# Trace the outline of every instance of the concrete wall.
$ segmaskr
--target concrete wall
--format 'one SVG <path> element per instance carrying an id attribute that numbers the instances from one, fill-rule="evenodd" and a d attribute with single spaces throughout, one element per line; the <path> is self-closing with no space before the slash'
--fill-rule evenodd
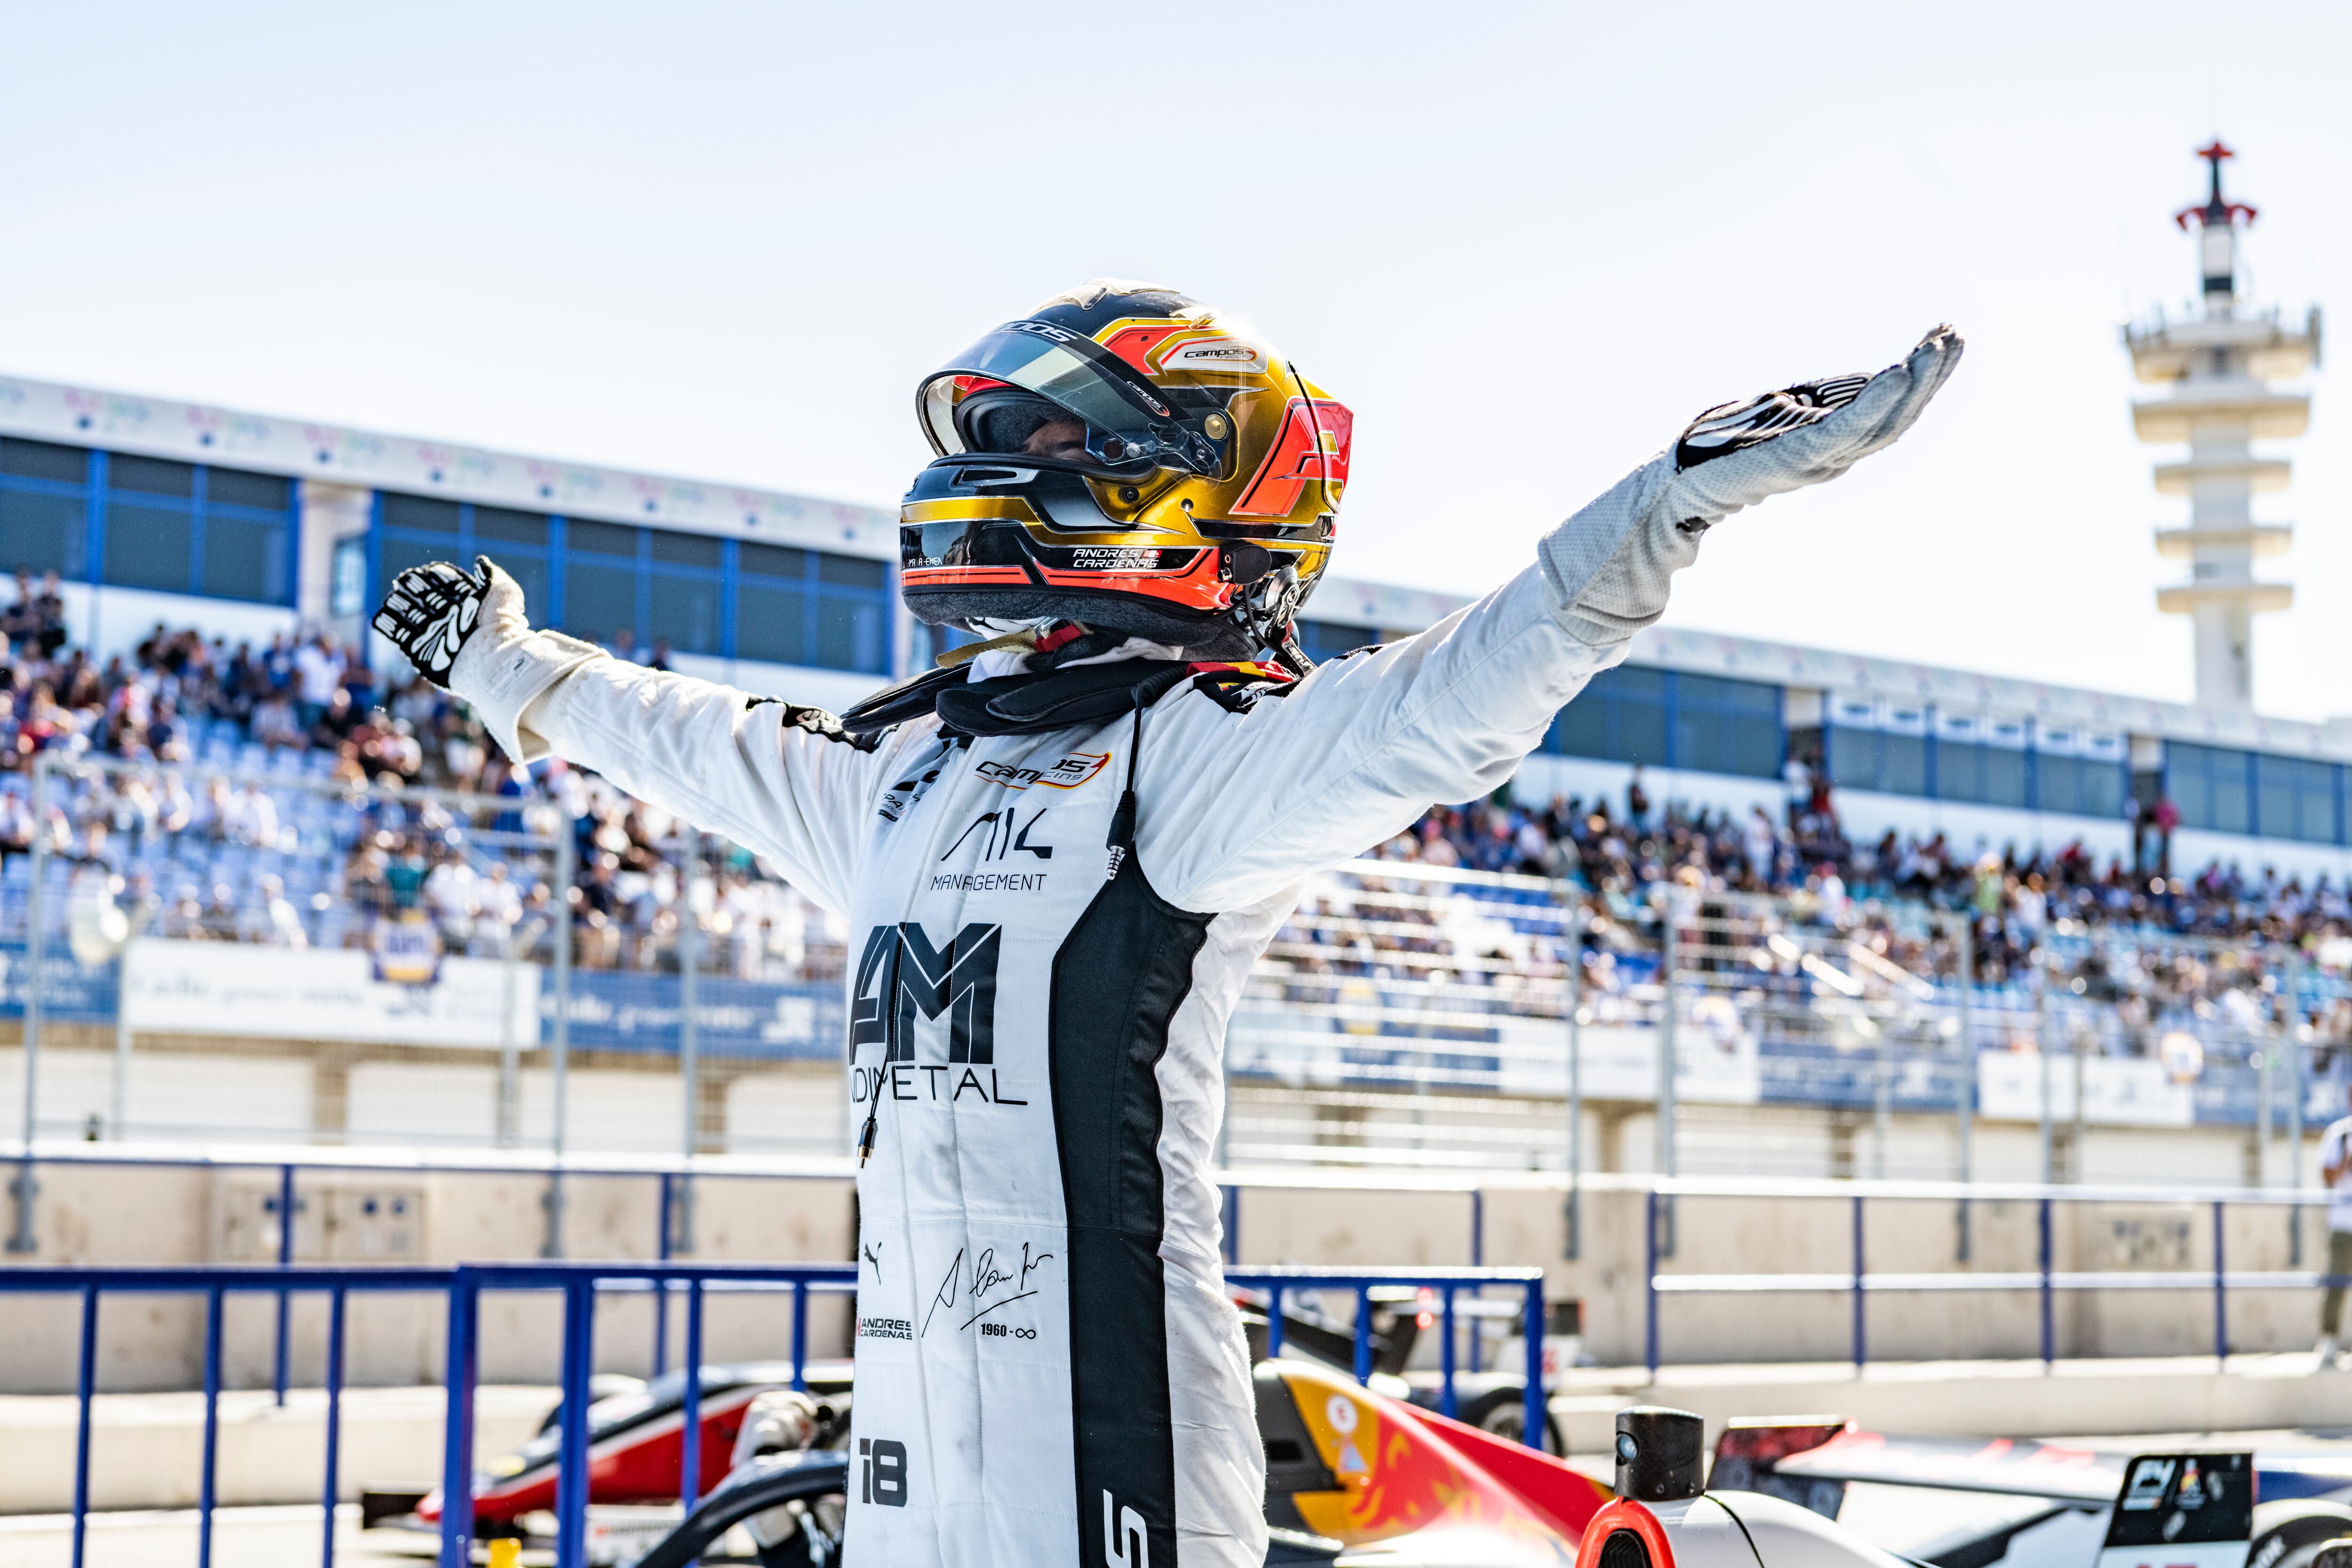
<path id="1" fill-rule="evenodd" d="M 261 1204 L 277 1187 L 268 1170 L 50 1164 L 38 1167 L 40 1251 L 14 1264 L 261 1262 L 276 1258 L 276 1232 Z M 296 1238 L 298 1261 L 446 1263 L 537 1258 L 544 1242 L 547 1181 L 540 1175 L 310 1172 L 301 1180 Z M 705 1178 L 696 1184 L 696 1258 L 761 1262 L 846 1260 L 852 1254 L 854 1196 L 848 1181 Z M 100 1305 L 99 1387 L 119 1392 L 193 1388 L 201 1382 L 204 1307 L 200 1297 L 109 1295 Z M 445 1321 L 440 1298 L 362 1295 L 349 1304 L 346 1378 L 354 1384 L 402 1385 L 441 1381 Z M 654 1178 L 572 1176 L 565 1184 L 564 1255 L 574 1259 L 649 1259 L 657 1256 L 659 1192 Z M 0 1393 L 67 1393 L 74 1386 L 79 1306 L 72 1297 L 5 1296 L 7 1332 L 0 1337 Z M 561 1302 L 544 1294 L 499 1293 L 483 1302 L 482 1379 L 487 1383 L 548 1384 L 558 1381 Z M 787 1357 L 791 1346 L 789 1295 L 713 1295 L 706 1315 L 706 1354 L 712 1360 Z M 261 1387 L 272 1378 L 275 1308 L 268 1296 L 234 1296 L 224 1308 L 224 1373 L 228 1387 Z M 650 1367 L 654 1334 L 651 1299 L 611 1296 L 599 1304 L 598 1366 L 643 1375 Z M 289 1340 L 293 1381 L 313 1386 L 323 1381 L 326 1299 L 296 1297 Z M 847 1354 L 845 1299 L 818 1295 L 812 1304 L 811 1353 Z M 682 1331 L 673 1318 L 670 1357 L 674 1365 Z M 394 1199 L 409 1205 L 404 1216 L 390 1215 Z"/>
<path id="2" fill-rule="evenodd" d="M 1483 1261 L 1545 1267 L 1549 1294 L 1583 1300 L 1589 1350 L 1607 1364 L 1642 1360 L 1645 1306 L 1640 1177 L 1589 1177 L 1581 1200 L 1581 1257 L 1567 1260 L 1564 1186 L 1559 1173 L 1365 1175 L 1335 1171 L 1237 1173 L 1239 1248 L 1244 1262 L 1376 1267 L 1470 1264 L 1475 1215 L 1483 1207 Z M 277 1257 L 271 1170 L 54 1164 L 39 1167 L 38 1262 L 265 1262 Z M 545 1232 L 546 1178 L 534 1174 L 310 1172 L 303 1176 L 295 1248 L 301 1260 L 455 1262 L 538 1258 Z M 2054 1321 L 2062 1356 L 2200 1354 L 2211 1348 L 2211 1208 L 2158 1195 L 2055 1211 L 2053 1260 L 2060 1270 L 2179 1269 L 2181 1289 L 2060 1295 Z M 1853 1267 L 1852 1204 L 1835 1184 L 1814 1198 L 1679 1198 L 1675 1206 L 1673 1272 L 1849 1274 Z M 854 1191 L 846 1178 L 706 1177 L 696 1183 L 695 1258 L 749 1261 L 843 1260 L 852 1256 Z M 1665 1295 L 1660 1310 L 1664 1355 L 1675 1363 L 1836 1361 L 1851 1352 L 1851 1297 L 1843 1289 L 1815 1294 Z M 1863 1241 L 1871 1272 L 2031 1271 L 2039 1255 L 2036 1205 L 1981 1199 L 1970 1206 L 1970 1260 L 1956 1261 L 1957 1205 L 1892 1197 L 1869 1202 Z M 1875 1293 L 1868 1305 L 1869 1348 L 1874 1359 L 1999 1358 L 2039 1353 L 2038 1293 Z M 201 1303 L 190 1298 L 110 1297 L 100 1315 L 100 1387 L 121 1391 L 192 1388 L 200 1374 Z M 2223 1189 L 2246 1179 L 2249 1150 L 2242 1136 L 2115 1129 L 2092 1131 L 2084 1155 L 2095 1180 L 2160 1176 Z M 397 1385 L 438 1381 L 443 1327 L 437 1300 L 383 1296 L 352 1303 L 349 1377 L 357 1384 Z M 573 1177 L 566 1183 L 564 1253 L 574 1258 L 646 1259 L 657 1255 L 658 1183 L 649 1176 Z M 58 1393 L 71 1388 L 77 1317 L 70 1300 L 11 1297 L 0 1348 L 0 1393 Z M 539 1384 L 555 1379 L 560 1311 L 553 1298 L 509 1294 L 485 1303 L 484 1380 Z M 2224 1244 L 2231 1270 L 2317 1268 L 2326 1256 L 2325 1213 L 2302 1209 L 2299 1265 L 2287 1209 L 2246 1204 L 2225 1209 Z M 2235 1351 L 2306 1346 L 2315 1335 L 2315 1291 L 2233 1290 L 2228 1310 Z M 782 1296 L 715 1296 L 708 1318 L 710 1356 L 720 1359 L 787 1354 L 790 1314 Z M 252 1387 L 268 1380 L 274 1313 L 266 1297 L 231 1300 L 225 1321 L 229 1385 Z M 654 1340 L 651 1299 L 611 1296 L 599 1308 L 599 1365 L 644 1372 Z M 2038 1154 L 2034 1129 L 1996 1124 L 1979 1129 L 1979 1171 L 1991 1180 L 2030 1178 Z M 295 1381 L 320 1380 L 325 1333 L 324 1300 L 298 1300 L 291 1341 Z M 846 1354 L 845 1302 L 819 1297 L 810 1345 L 817 1355 Z M 1897 1140 L 1927 1139 L 1941 1124 L 1905 1121 Z M 1647 1146 L 1643 1128 L 1625 1127 L 1627 1152 Z"/>
<path id="3" fill-rule="evenodd" d="M 2057 1294 L 2053 1327 L 2061 1358 L 2209 1354 L 2213 1343 L 2211 1205 L 2159 1199 L 2053 1207 L 2053 1263 L 2059 1271 L 2182 1270 L 2180 1289 Z M 1499 1180 L 1483 1192 L 1486 1263 L 1543 1266 L 1550 1297 L 1582 1299 L 1587 1348 L 1603 1364 L 1639 1364 L 1644 1352 L 1643 1195 L 1622 1179 L 1601 1179 L 1581 1194 L 1581 1256 L 1567 1260 L 1564 1191 L 1557 1176 Z M 1326 1188 L 1261 1187 L 1244 1192 L 1239 1206 L 1242 1258 L 1250 1262 L 1339 1265 L 1468 1264 L 1474 1200 L 1466 1191 L 1345 1193 Z M 1673 1206 L 1674 1255 L 1661 1263 L 1665 1273 L 1850 1275 L 1854 1260 L 1852 1200 L 1834 1192 L 1819 1198 L 1680 1197 Z M 1669 1363 L 1836 1362 L 1852 1353 L 1852 1294 L 1842 1289 L 1813 1294 L 1662 1295 L 1661 1352 Z M 1958 1205 L 1948 1201 L 1875 1199 L 1865 1205 L 1863 1244 L 1870 1273 L 2021 1272 L 2039 1268 L 2039 1205 L 2027 1201 L 1977 1202 L 1969 1205 L 1970 1261 L 1958 1263 Z M 1873 1292 L 1866 1313 L 1867 1352 L 1874 1359 L 1935 1360 L 2039 1356 L 2039 1292 Z M 2248 1205 L 2223 1208 L 2225 1261 L 2232 1271 L 2323 1268 L 2327 1246 L 2324 1211 Z M 2228 1331 L 2232 1352 L 2306 1349 L 2316 1334 L 2316 1290 L 2231 1289 Z M 2291 1224 L 2302 1229 L 2301 1264 L 2294 1262 Z"/>

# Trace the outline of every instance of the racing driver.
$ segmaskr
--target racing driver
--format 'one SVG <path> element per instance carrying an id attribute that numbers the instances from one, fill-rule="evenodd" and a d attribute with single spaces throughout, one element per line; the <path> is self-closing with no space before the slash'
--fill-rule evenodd
<path id="1" fill-rule="evenodd" d="M 1265 1555 L 1262 1459 L 1244 1336 L 1221 1280 L 1221 1209 L 1210 1170 L 1222 1109 L 1221 1039 L 1238 991 L 1308 876 L 1397 834 L 1433 803 L 1477 798 L 1502 784 L 1588 679 L 1622 660 L 1716 521 L 1772 495 L 1831 479 L 1903 434 L 1954 368 L 1962 341 L 1941 327 L 1885 371 L 1799 384 L 1715 408 L 1537 543 L 1532 563 L 1503 586 L 1418 635 L 1309 668 L 1292 623 L 1328 563 L 1350 455 L 1351 416 L 1243 323 L 1168 288 L 1097 280 L 995 329 L 921 381 L 917 413 L 937 458 L 919 472 L 902 507 L 900 591 L 915 619 L 977 635 L 931 670 L 835 715 L 625 661 L 528 622 L 521 589 L 487 558 L 402 572 L 373 623 L 427 676 L 467 701 L 518 763 L 556 754 L 759 853 L 852 924 L 848 1089 L 860 1133 L 860 1270 L 848 1548 L 863 1564 L 1255 1568 Z"/>

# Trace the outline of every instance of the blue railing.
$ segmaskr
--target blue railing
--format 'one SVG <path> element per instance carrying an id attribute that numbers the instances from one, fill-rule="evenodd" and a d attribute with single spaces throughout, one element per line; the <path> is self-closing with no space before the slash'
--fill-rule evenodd
<path id="1" fill-rule="evenodd" d="M 304 1172 L 362 1172 L 379 1173 L 538 1175 L 551 1183 L 547 1247 L 552 1256 L 562 1256 L 562 1184 L 569 1178 L 628 1178 L 656 1182 L 659 1190 L 652 1254 L 662 1262 L 693 1247 L 684 1239 L 696 1180 L 851 1180 L 855 1174 L 844 1160 L 838 1169 L 798 1169 L 739 1162 L 695 1164 L 679 1162 L 598 1160 L 554 1161 L 530 1155 L 496 1160 L 462 1156 L 373 1161 L 322 1150 L 314 1157 L 289 1159 L 268 1154 L 181 1156 L 106 1152 L 105 1147 L 67 1144 L 32 1158 L 10 1161 L 21 1188 L 17 1200 L 17 1232 L 8 1250 L 31 1254 L 39 1243 L 32 1217 L 38 1167 L 89 1165 L 269 1171 L 277 1175 L 277 1192 L 263 1201 L 264 1212 L 277 1220 L 277 1264 L 282 1268 L 295 1264 L 296 1217 L 305 1201 L 297 1178 Z M 277 1304 L 273 1353 L 273 1386 L 276 1403 L 284 1405 L 289 1384 L 289 1308 L 282 1293 Z M 667 1315 L 655 1314 L 652 1363 L 655 1376 L 668 1371 Z"/>
<path id="2" fill-rule="evenodd" d="M 2302 1269 L 2235 1271 L 2227 1267 L 2226 1210 L 2237 1206 L 2324 1210 L 2329 1195 L 2323 1192 L 2248 1189 L 2225 1193 L 1991 1184 L 1916 1183 L 1828 1184 L 1724 1183 L 1672 1178 L 1652 1184 L 1644 1194 L 1645 1305 L 1643 1361 L 1654 1375 L 1662 1363 L 1661 1304 L 1664 1297 L 1758 1294 L 1845 1294 L 1850 1300 L 1851 1361 L 1859 1372 L 1869 1360 L 1867 1299 L 1873 1294 L 2035 1293 L 2038 1309 L 2039 1357 L 2048 1368 L 2056 1361 L 2055 1297 L 2062 1292 L 2108 1290 L 2198 1290 L 2210 1293 L 2215 1361 L 2226 1366 L 2229 1351 L 2229 1290 L 2250 1289 L 2319 1289 L 2352 1285 L 2352 1278 Z M 1851 1267 L 1838 1273 L 1662 1273 L 1660 1260 L 1673 1251 L 1676 1204 L 1685 1198 L 1835 1201 L 1850 1205 Z M 2021 1202 L 2035 1205 L 2037 1258 L 2033 1270 L 1953 1270 L 1873 1273 L 1867 1268 L 1866 1205 L 1873 1197 L 1886 1202 L 1950 1201 L 1964 1233 L 1972 1202 Z M 2108 1202 L 2194 1205 L 2209 1210 L 2210 1267 L 2153 1270 L 2061 1270 L 2054 1266 L 2054 1207 L 2062 1204 L 2086 1205 Z"/>
<path id="3" fill-rule="evenodd" d="M 700 1180 L 850 1181 L 856 1173 L 845 1159 L 767 1163 L 743 1157 L 698 1162 L 583 1158 L 555 1162 L 532 1153 L 494 1159 L 457 1154 L 378 1160 L 324 1149 L 299 1159 L 265 1152 L 194 1155 L 109 1151 L 105 1145 L 62 1143 L 45 1147 L 34 1159 L 0 1159 L 0 1168 L 13 1165 L 15 1182 L 22 1184 L 16 1204 L 16 1234 L 8 1249 L 28 1255 L 39 1249 L 33 1216 L 39 1166 L 126 1166 L 273 1172 L 278 1190 L 264 1202 L 264 1212 L 278 1220 L 277 1263 L 282 1267 L 295 1263 L 295 1217 L 305 1201 L 299 1178 L 309 1171 L 541 1176 L 551 1183 L 547 1257 L 562 1258 L 562 1184 L 569 1178 L 626 1178 L 657 1183 L 653 1258 L 663 1263 L 694 1249 L 690 1236 L 694 1184 Z M 1445 1188 L 1467 1197 L 1466 1252 L 1473 1267 L 1485 1263 L 1485 1195 L 1472 1176 Z M 1242 1184 L 1221 1186 L 1224 1263 L 1239 1261 Z M 278 1302 L 273 1353 L 273 1385 L 277 1403 L 283 1405 L 288 1389 L 288 1311 L 283 1297 Z M 655 1313 L 651 1365 L 656 1377 L 670 1369 L 668 1314 Z M 1479 1371 L 1484 1351 L 1483 1331 L 1474 1322 L 1469 1370 Z M 1278 1174 L 1250 1184 L 1259 1190 L 1284 1190 L 1292 1184 Z"/>
<path id="4" fill-rule="evenodd" d="M 211 1568 L 215 1490 L 224 1302 L 230 1292 L 274 1292 L 278 1302 L 278 1377 L 283 1386 L 285 1304 L 290 1293 L 325 1291 L 331 1300 L 325 1373 L 326 1408 L 321 1568 L 333 1564 L 346 1302 L 350 1291 L 409 1292 L 447 1290 L 457 1277 L 454 1268 L 342 1268 L 309 1266 L 240 1266 L 83 1267 L 29 1265 L 0 1268 L 0 1293 L 79 1293 L 80 1303 L 77 1381 L 78 1407 L 71 1533 L 71 1563 L 82 1568 L 85 1552 L 99 1316 L 101 1296 L 110 1293 L 201 1294 L 205 1300 L 203 1373 L 204 1415 L 198 1502 L 197 1568 Z"/>
<path id="5" fill-rule="evenodd" d="M 682 1289 L 685 1300 L 680 1500 L 688 1508 L 702 1494 L 699 1446 L 704 1297 L 709 1290 L 789 1290 L 792 1298 L 792 1384 L 806 1388 L 808 1300 L 813 1290 L 855 1291 L 858 1273 L 856 1264 L 750 1265 L 662 1265 L 519 1263 L 459 1266 L 449 1286 L 446 1424 L 440 1561 L 445 1568 L 470 1568 L 474 1530 L 473 1405 L 478 1383 L 480 1295 L 486 1290 L 560 1290 L 564 1294 L 556 1505 L 558 1568 L 578 1568 L 586 1563 L 589 1487 L 589 1383 L 592 1373 L 595 1297 L 617 1290 L 654 1290 L 659 1299 L 656 1317 L 665 1319 L 670 1293 Z"/>
<path id="6" fill-rule="evenodd" d="M 262 1292 L 278 1297 L 279 1331 L 275 1371 L 281 1394 L 287 1373 L 283 1330 L 289 1297 L 307 1291 L 328 1296 L 320 1564 L 334 1564 L 348 1295 L 353 1292 L 443 1292 L 448 1311 L 440 1562 L 444 1568 L 470 1568 L 474 1539 L 474 1404 L 479 1383 L 481 1295 L 486 1291 L 549 1290 L 563 1293 L 556 1512 L 558 1568 L 585 1568 L 594 1309 L 600 1294 L 655 1292 L 664 1320 L 673 1295 L 684 1300 L 680 1501 L 701 1496 L 700 1419 L 704 1302 L 710 1292 L 762 1291 L 791 1297 L 792 1385 L 806 1387 L 810 1296 L 856 1290 L 855 1264 L 751 1264 L 507 1263 L 454 1267 L 189 1266 L 20 1266 L 0 1268 L 0 1294 L 63 1294 L 80 1299 L 70 1563 L 80 1568 L 85 1561 L 100 1302 L 107 1294 L 180 1294 L 204 1297 L 203 1429 L 197 1505 L 197 1568 L 211 1568 L 216 1506 L 224 1302 L 230 1294 Z M 1456 1413 L 1456 1295 L 1492 1287 L 1524 1292 L 1527 1349 L 1523 1440 L 1540 1447 L 1546 1426 L 1542 1382 L 1543 1276 L 1539 1268 L 1441 1268 L 1391 1272 L 1292 1267 L 1235 1269 L 1227 1284 L 1269 1295 L 1268 1354 L 1283 1350 L 1283 1304 L 1298 1295 L 1336 1291 L 1355 1300 L 1354 1373 L 1363 1382 L 1372 1372 L 1372 1291 L 1386 1286 L 1430 1291 L 1438 1298 L 1444 1328 L 1439 1410 Z"/>

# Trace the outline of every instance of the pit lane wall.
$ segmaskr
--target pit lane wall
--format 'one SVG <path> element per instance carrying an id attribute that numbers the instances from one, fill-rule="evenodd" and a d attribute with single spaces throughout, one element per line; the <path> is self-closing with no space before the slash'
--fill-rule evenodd
<path id="1" fill-rule="evenodd" d="M 122 1150 L 135 1163 L 78 1163 L 69 1158 L 38 1163 L 38 1251 L 6 1255 L 5 1264 L 269 1263 L 278 1258 L 278 1166 L 208 1164 L 202 1150 Z M 423 1264 L 534 1259 L 548 1255 L 551 1183 L 543 1171 L 434 1168 L 394 1154 L 382 1166 L 299 1171 L 293 1257 L 299 1262 Z M 832 1261 L 853 1256 L 855 1184 L 836 1162 L 799 1169 L 769 1164 L 758 1177 L 732 1177 L 719 1161 L 672 1209 L 672 1239 L 677 1252 L 707 1260 Z M 200 1387 L 205 1310 L 202 1296 L 107 1296 L 100 1304 L 98 1388 L 110 1394 Z M 445 1300 L 360 1292 L 347 1302 L 347 1381 L 354 1386 L 439 1386 L 444 1377 Z M 577 1259 L 650 1260 L 661 1255 L 662 1185 L 657 1176 L 573 1173 L 561 1183 L 560 1255 Z M 8 1296 L 0 1343 L 0 1394 L 68 1393 L 74 1385 L 79 1304 L 67 1296 Z M 507 1291 L 483 1298 L 481 1379 L 485 1384 L 551 1384 L 560 1381 L 561 1295 Z M 713 1362 L 790 1358 L 790 1296 L 713 1293 L 706 1302 L 706 1356 Z M 274 1376 L 275 1303 L 268 1296 L 234 1293 L 225 1299 L 224 1386 L 268 1389 Z M 650 1297 L 608 1295 L 597 1309 L 598 1369 L 649 1375 L 656 1340 Z M 328 1302 L 296 1295 L 290 1313 L 289 1371 L 293 1385 L 316 1388 L 323 1380 Z M 818 1294 L 811 1300 L 812 1354 L 846 1354 L 849 1315 L 845 1298 Z M 677 1365 L 684 1321 L 673 1308 L 667 1358 Z"/>

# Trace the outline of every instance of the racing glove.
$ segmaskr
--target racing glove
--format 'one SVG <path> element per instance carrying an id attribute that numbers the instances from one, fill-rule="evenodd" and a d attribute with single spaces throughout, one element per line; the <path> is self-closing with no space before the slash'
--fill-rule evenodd
<path id="1" fill-rule="evenodd" d="M 1964 341 L 1950 326 L 1937 326 L 1901 362 L 1873 375 L 1853 374 L 1804 383 L 1704 411 L 1674 443 L 1546 536 L 1538 552 L 1559 621 L 1576 638 L 1596 647 L 1623 642 L 1664 614 L 1673 573 L 1693 563 L 1705 531 L 1731 513 L 1777 494 L 1834 479 L 1863 458 L 1894 442 L 1916 419 L 1959 361 Z"/>
<path id="2" fill-rule="evenodd" d="M 593 646 L 554 632 L 534 631 L 528 626 L 521 587 L 485 555 L 478 555 L 473 574 L 446 563 L 430 563 L 399 573 L 372 624 L 414 663 L 425 679 L 466 700 L 510 758 L 525 764 L 547 754 L 547 744 L 521 723 L 529 704 L 564 676 L 588 660 L 610 657 Z"/>
<path id="3" fill-rule="evenodd" d="M 432 562 L 399 573 L 373 620 L 373 628 L 392 641 L 428 681 L 446 689 L 457 654 L 477 629 L 484 599 L 499 570 L 487 556 L 477 556 L 477 574 L 469 575 L 448 563 Z"/>

